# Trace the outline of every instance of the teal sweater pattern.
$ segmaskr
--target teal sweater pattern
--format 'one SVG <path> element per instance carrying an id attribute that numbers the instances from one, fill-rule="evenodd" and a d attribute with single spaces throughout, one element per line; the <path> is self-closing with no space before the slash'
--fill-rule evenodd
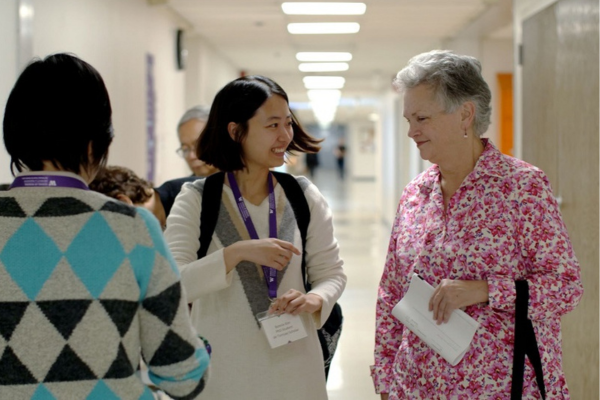
<path id="1" fill-rule="evenodd" d="M 151 381 L 175 399 L 192 399 L 197 397 L 204 387 L 209 358 L 204 346 L 191 326 L 177 268 L 164 240 L 158 222 L 147 210 L 130 206 L 91 191 L 67 188 L 16 188 L 0 194 L 0 399 L 76 399 L 153 399 L 151 392 L 142 382 L 137 370 L 142 356 L 148 367 Z"/>

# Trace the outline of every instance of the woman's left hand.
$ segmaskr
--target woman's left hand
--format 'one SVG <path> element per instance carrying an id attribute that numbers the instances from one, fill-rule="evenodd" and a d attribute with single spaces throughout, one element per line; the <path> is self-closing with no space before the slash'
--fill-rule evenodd
<path id="1" fill-rule="evenodd" d="M 429 310 L 433 312 L 433 317 L 436 321 L 438 325 L 449 321 L 452 312 L 456 309 L 479 303 L 488 302 L 489 293 L 487 281 L 481 280 L 457 280 L 443 279 L 439 285 L 435 289 L 429 303 Z"/>
<path id="2" fill-rule="evenodd" d="M 283 295 L 275 300 L 271 305 L 269 311 L 270 313 L 281 314 L 286 313 L 294 315 L 304 312 L 309 313 L 313 313 L 321 309 L 324 300 L 319 296 L 311 293 L 307 294 L 303 294 L 299 290 L 291 289 Z"/>

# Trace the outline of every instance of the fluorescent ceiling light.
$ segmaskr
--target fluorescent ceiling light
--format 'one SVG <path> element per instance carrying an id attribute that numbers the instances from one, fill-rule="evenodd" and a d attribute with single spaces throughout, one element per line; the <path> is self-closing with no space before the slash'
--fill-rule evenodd
<path id="1" fill-rule="evenodd" d="M 333 122 L 338 104 L 339 104 L 341 96 L 341 90 L 308 90 L 307 94 L 309 98 L 311 107 L 316 118 L 322 128 L 326 128 Z"/>
<path id="2" fill-rule="evenodd" d="M 290 23 L 287 27 L 289 33 L 294 34 L 342 34 L 357 33 L 360 29 L 360 25 L 355 22 L 337 22 L 333 23 Z"/>
<path id="3" fill-rule="evenodd" d="M 344 87 L 345 82 L 345 78 L 337 76 L 307 76 L 303 78 L 304 85 L 308 89 L 340 89 Z"/>
<path id="4" fill-rule="evenodd" d="M 299 66 L 299 70 L 303 72 L 327 72 L 344 71 L 348 71 L 349 67 L 348 63 L 300 63 Z"/>
<path id="5" fill-rule="evenodd" d="M 366 10 L 366 3 L 351 2 L 342 3 L 326 2 L 286 2 L 282 4 L 282 9 L 285 14 L 292 15 L 363 15 Z"/>
<path id="6" fill-rule="evenodd" d="M 308 90 L 307 94 L 311 103 L 314 104 L 334 104 L 337 106 L 340 100 L 341 96 L 341 90 Z"/>
<path id="7" fill-rule="evenodd" d="M 298 61 L 307 62 L 344 62 L 352 60 L 352 54 L 348 52 L 299 52 L 295 55 Z"/>

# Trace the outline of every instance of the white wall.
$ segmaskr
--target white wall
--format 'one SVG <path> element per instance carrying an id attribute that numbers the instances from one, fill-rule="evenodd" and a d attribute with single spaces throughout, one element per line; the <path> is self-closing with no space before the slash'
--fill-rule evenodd
<path id="1" fill-rule="evenodd" d="M 17 23 L 17 0 L 2 0 L 0 3 L 0 55 L 0 92 L 0 121 L 3 121 L 4 110 L 8 96 L 17 77 L 17 32 L 18 28 Z M 3 142 L 0 146 L 0 183 L 9 183 L 13 180 L 10 171 L 10 158 L 6 152 Z"/>
<path id="2" fill-rule="evenodd" d="M 33 56 L 44 57 L 55 52 L 70 52 L 88 62 L 98 70 L 105 81 L 112 102 L 115 139 L 110 149 L 109 164 L 127 166 L 143 177 L 147 174 L 146 139 L 146 120 L 147 116 L 146 97 L 146 55 L 151 54 L 154 58 L 156 164 L 154 183 L 159 184 L 168 179 L 189 175 L 190 171 L 184 161 L 174 153 L 179 146 L 176 130 L 177 122 L 186 109 L 200 103 L 209 105 L 217 90 L 237 76 L 236 69 L 199 38 L 194 39 L 196 47 L 188 45 L 191 54 L 202 53 L 200 66 L 192 70 L 189 65 L 185 71 L 177 70 L 175 45 L 176 29 L 191 29 L 189 23 L 166 6 L 151 6 L 144 0 L 34 0 L 33 45 Z M 0 5 L 0 71 L 2 78 L 0 85 L 0 104 L 3 105 L 17 76 L 17 0 L 1 0 Z M 10 181 L 7 156 L 2 150 L 0 154 L 0 182 Z M 201 84 L 188 86 L 187 81 L 195 81 Z"/>
<path id="3" fill-rule="evenodd" d="M 186 69 L 186 107 L 189 108 L 198 105 L 205 105 L 210 106 L 217 92 L 230 81 L 238 77 L 240 72 L 201 36 L 189 36 L 186 40 L 186 44 L 188 52 L 188 66 Z"/>
<path id="4" fill-rule="evenodd" d="M 183 160 L 176 159 L 175 151 L 177 144 L 175 129 L 177 119 L 184 110 L 185 74 L 176 69 L 175 54 L 175 33 L 177 29 L 187 27 L 186 21 L 161 6 L 150 6 L 143 0 L 60 0 L 46 1 L 36 0 L 35 5 L 33 54 L 42 57 L 55 52 L 72 52 L 94 66 L 104 78 L 111 98 L 115 139 L 110 149 L 109 164 L 127 166 L 142 176 L 146 176 L 147 169 L 146 160 L 146 53 L 154 55 L 155 106 L 156 112 L 155 123 L 157 168 L 155 178 L 157 182 L 187 173 Z"/>
<path id="5" fill-rule="evenodd" d="M 375 131 L 375 124 L 367 120 L 360 122 L 355 122 L 348 124 L 347 141 L 347 149 L 346 165 L 347 175 L 353 178 L 362 179 L 375 179 L 376 169 L 376 162 L 375 143 L 367 143 L 367 139 L 370 133 Z M 375 140 L 374 134 L 372 139 Z"/>

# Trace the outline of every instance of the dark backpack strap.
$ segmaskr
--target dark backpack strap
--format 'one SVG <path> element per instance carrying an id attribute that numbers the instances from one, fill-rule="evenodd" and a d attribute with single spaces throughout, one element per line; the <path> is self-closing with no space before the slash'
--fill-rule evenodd
<path id="1" fill-rule="evenodd" d="M 272 171 L 273 174 L 282 188 L 294 212 L 301 235 L 303 249 L 301 269 L 302 269 L 302 276 L 306 292 L 310 291 L 311 287 L 306 276 L 306 263 L 305 259 L 306 251 L 306 240 L 308 227 L 310 220 L 310 210 L 302 189 L 300 185 L 294 177 L 290 174 Z"/>
<path id="2" fill-rule="evenodd" d="M 539 351 L 532 323 L 528 316 L 528 303 L 529 297 L 528 282 L 524 280 L 515 281 L 516 287 L 516 302 L 515 325 L 514 354 L 512 375 L 511 400 L 518 400 L 522 399 L 524 367 L 525 367 L 525 355 L 527 355 L 534 369 L 539 390 L 543 399 L 545 399 L 545 386 L 543 380 L 543 373 Z"/>
<path id="3" fill-rule="evenodd" d="M 198 259 L 203 258 L 206 254 L 212 238 L 213 233 L 215 229 L 219 212 L 222 194 L 225 173 L 219 172 L 206 177 L 202 197 L 202 206 L 200 220 L 200 235 L 199 239 L 200 243 L 200 247 L 197 253 Z"/>

